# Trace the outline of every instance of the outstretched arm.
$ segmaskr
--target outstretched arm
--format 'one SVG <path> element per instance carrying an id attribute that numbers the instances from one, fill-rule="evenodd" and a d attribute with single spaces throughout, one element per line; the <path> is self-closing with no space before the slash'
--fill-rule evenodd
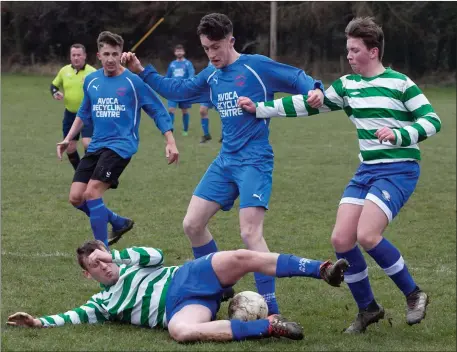
<path id="1" fill-rule="evenodd" d="M 206 80 L 208 71 L 204 70 L 194 77 L 186 79 L 178 78 L 167 78 L 159 74 L 151 64 L 144 68 L 141 63 L 134 53 L 129 52 L 122 54 L 121 61 L 126 64 L 131 71 L 138 74 L 140 78 L 144 80 L 152 89 L 165 98 L 173 101 L 193 103 L 204 102 L 210 101 L 209 87 Z"/>
<path id="2" fill-rule="evenodd" d="M 63 326 L 67 323 L 71 324 L 94 323 L 100 323 L 109 320 L 109 314 L 102 307 L 100 303 L 102 299 L 102 294 L 100 293 L 95 295 L 85 304 L 79 307 L 64 313 L 36 318 L 25 312 L 18 312 L 8 317 L 7 325 L 13 326 L 32 327 L 38 328 L 47 327 Z"/>
<path id="3" fill-rule="evenodd" d="M 339 110 L 343 109 L 343 98 L 336 92 L 333 85 L 326 90 L 323 105 L 319 108 L 312 108 L 308 102 L 309 98 L 307 95 L 294 95 L 271 101 L 255 103 L 247 97 L 240 97 L 237 104 L 242 108 L 251 113 L 255 113 L 257 118 L 284 117 L 300 117 L 314 115 L 321 113 Z"/>

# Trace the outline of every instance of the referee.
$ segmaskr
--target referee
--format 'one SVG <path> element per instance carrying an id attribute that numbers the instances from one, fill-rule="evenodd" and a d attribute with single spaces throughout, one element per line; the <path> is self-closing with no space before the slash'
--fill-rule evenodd
<path id="1" fill-rule="evenodd" d="M 63 122 L 63 136 L 66 137 L 73 123 L 84 96 L 83 89 L 84 77 L 97 70 L 86 63 L 86 48 L 81 44 L 73 44 L 70 49 L 70 56 L 71 64 L 62 67 L 53 81 L 50 87 L 51 93 L 54 99 L 59 100 L 64 100 L 65 108 Z M 75 171 L 80 161 L 80 158 L 77 149 L 77 142 L 80 138 L 78 133 L 70 143 L 67 150 L 68 158 Z M 93 129 L 93 125 L 85 125 L 81 131 L 82 141 L 85 151 L 91 140 Z"/>

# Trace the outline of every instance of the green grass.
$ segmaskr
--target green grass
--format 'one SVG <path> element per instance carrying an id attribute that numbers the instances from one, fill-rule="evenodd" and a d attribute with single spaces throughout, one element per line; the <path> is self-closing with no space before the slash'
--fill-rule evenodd
<path id="1" fill-rule="evenodd" d="M 356 308 L 347 286 L 336 290 L 319 281 L 310 279 L 283 279 L 277 281 L 277 294 L 283 315 L 303 323 L 306 339 L 300 342 L 272 339 L 239 343 L 179 345 L 171 340 L 165 331 L 110 324 L 98 326 L 67 326 L 56 329 L 30 330 L 2 326 L 2 350 L 77 351 L 200 350 L 204 351 L 335 350 L 399 350 L 456 351 L 456 134 L 455 89 L 433 89 L 425 91 L 443 122 L 443 132 L 422 144 L 422 173 L 417 189 L 399 216 L 387 230 L 386 235 L 399 248 L 416 280 L 432 297 L 425 322 L 411 328 L 405 324 L 405 299 L 387 276 L 367 257 L 371 281 L 377 300 L 384 305 L 389 317 L 362 336 L 345 336 L 340 333 L 356 315 Z M 2 325 L 10 313 L 25 311 L 37 316 L 65 311 L 84 303 L 98 288 L 97 284 L 83 278 L 74 257 L 75 248 L 92 236 L 89 223 L 82 213 L 76 211 L 66 202 L 73 172 L 68 161 L 58 162 L 55 153 L 55 143 L 61 139 L 62 104 L 52 100 L 48 90 L 50 78 L 2 75 Z M 271 124 L 271 140 L 276 156 L 271 207 L 265 219 L 265 236 L 272 250 L 323 259 L 334 257 L 329 239 L 341 193 L 358 165 L 358 147 L 354 127 L 342 112 L 308 119 L 274 120 Z M 209 164 L 218 153 L 220 124 L 218 116 L 211 110 L 210 125 L 214 140 L 204 146 L 198 143 L 201 133 L 198 109 L 196 104 L 192 109 L 190 134 L 187 138 L 180 135 L 181 121 L 178 113 L 176 137 L 181 159 L 178 166 L 166 166 L 163 140 L 153 123 L 143 114 L 140 149 L 122 176 L 119 189 L 106 193 L 105 202 L 115 211 L 134 218 L 137 226 L 115 247 L 137 245 L 160 247 L 164 250 L 167 265 L 180 264 L 192 256 L 189 243 L 183 233 L 182 223 L 192 192 Z M 221 250 L 242 247 L 239 231 L 237 207 L 231 211 L 218 213 L 211 221 L 210 227 Z M 254 290 L 253 276 L 249 275 L 236 286 L 237 290 Z M 227 304 L 223 304 L 218 317 L 226 317 Z"/>

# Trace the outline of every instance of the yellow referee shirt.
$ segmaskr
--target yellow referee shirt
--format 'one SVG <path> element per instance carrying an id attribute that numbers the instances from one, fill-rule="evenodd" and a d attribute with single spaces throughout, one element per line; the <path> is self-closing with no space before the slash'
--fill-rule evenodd
<path id="1" fill-rule="evenodd" d="M 96 70 L 95 68 L 87 64 L 85 64 L 83 68 L 78 71 L 70 64 L 61 68 L 54 80 L 52 82 L 53 85 L 64 91 L 64 104 L 66 109 L 71 112 L 76 113 L 79 108 L 84 96 L 83 89 L 83 85 L 85 77 Z"/>

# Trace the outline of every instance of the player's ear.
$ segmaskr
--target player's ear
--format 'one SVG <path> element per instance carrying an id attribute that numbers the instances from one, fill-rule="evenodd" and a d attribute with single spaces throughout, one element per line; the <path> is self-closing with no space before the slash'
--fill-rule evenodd
<path id="1" fill-rule="evenodd" d="M 97 54 L 98 61 L 99 59 L 101 61 L 100 55 L 98 51 Z"/>
<path id="2" fill-rule="evenodd" d="M 86 270 L 84 270 L 82 271 L 84 276 L 88 279 L 92 279 L 92 278 L 91 274 Z"/>

